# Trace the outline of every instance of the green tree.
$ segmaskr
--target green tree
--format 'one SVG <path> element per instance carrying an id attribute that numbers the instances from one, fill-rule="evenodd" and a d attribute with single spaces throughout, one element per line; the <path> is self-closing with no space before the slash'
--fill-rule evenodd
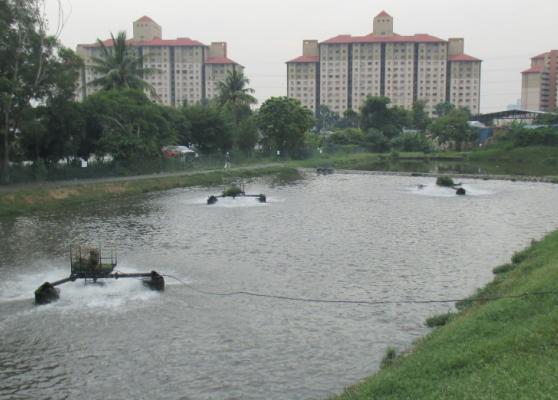
<path id="1" fill-rule="evenodd" d="M 388 106 L 391 102 L 389 98 L 385 97 L 378 97 L 368 96 L 360 110 L 360 125 L 364 132 L 370 129 L 370 128 L 381 129 L 391 123 Z"/>
<path id="2" fill-rule="evenodd" d="M 453 103 L 449 102 L 444 102 L 437 104 L 435 107 L 434 112 L 438 117 L 442 117 L 448 114 L 452 111 L 456 109 L 455 105 Z"/>
<path id="3" fill-rule="evenodd" d="M 214 153 L 218 151 L 225 152 L 231 149 L 233 145 L 233 135 L 234 127 L 230 120 L 222 109 L 214 105 L 203 106 L 198 104 L 183 108 L 183 112 L 190 125 L 192 143 L 201 151 L 207 153 Z"/>
<path id="4" fill-rule="evenodd" d="M 317 112 L 316 121 L 316 128 L 318 132 L 325 131 L 330 131 L 338 121 L 339 119 L 338 115 L 334 112 L 326 105 L 320 105 Z"/>
<path id="5" fill-rule="evenodd" d="M 257 119 L 258 126 L 262 132 L 264 141 L 268 148 L 278 149 L 284 154 L 289 154 L 301 149 L 304 144 L 304 135 L 314 124 L 314 119 L 312 113 L 307 108 L 303 107 L 299 101 L 288 97 L 272 97 L 265 102 L 260 108 Z"/>
<path id="6" fill-rule="evenodd" d="M 369 150 L 375 152 L 385 152 L 389 150 L 389 141 L 387 137 L 378 129 L 374 128 L 371 128 L 364 133 L 364 138 L 363 145 Z"/>
<path id="7" fill-rule="evenodd" d="M 5 0 L 0 3 L 0 110 L 2 117 L 0 121 L 0 160 L 1 178 L 3 182 L 9 182 L 9 168 L 10 154 L 18 134 L 21 130 L 24 118 L 29 117 L 36 122 L 34 113 L 29 111 L 34 105 L 44 103 L 46 98 L 55 96 L 60 90 L 60 86 L 68 86 L 59 81 L 62 76 L 67 77 L 60 68 L 63 61 L 63 52 L 55 37 L 47 35 L 46 19 L 43 14 L 43 3 L 39 0 Z"/>
<path id="8" fill-rule="evenodd" d="M 351 109 L 348 109 L 344 111 L 342 118 L 339 119 L 336 124 L 336 127 L 341 128 L 358 128 L 359 126 L 359 120 L 360 118 L 359 113 Z"/>
<path id="9" fill-rule="evenodd" d="M 345 129 L 336 130 L 329 138 L 332 143 L 341 145 L 354 144 L 362 144 L 364 141 L 364 135 L 361 129 L 357 128 L 347 128 Z"/>
<path id="10" fill-rule="evenodd" d="M 157 71 L 156 69 L 143 67 L 145 57 L 132 48 L 127 43 L 126 32 L 123 31 L 118 33 L 116 39 L 111 32 L 111 45 L 107 47 L 104 42 L 98 39 L 97 42 L 101 52 L 100 57 L 92 57 L 93 64 L 91 67 L 94 72 L 102 76 L 90 82 L 89 85 L 94 86 L 100 86 L 103 90 L 122 89 L 133 89 L 148 90 L 154 97 L 156 94 L 154 87 L 145 80 L 144 77 Z"/>
<path id="11" fill-rule="evenodd" d="M 474 132 L 468 123 L 469 119 L 469 115 L 465 110 L 459 109 L 454 109 L 447 114 L 435 120 L 430 126 L 430 130 L 434 137 L 437 138 L 440 143 L 449 144 L 455 143 L 456 150 L 461 150 L 464 143 L 471 142 L 474 138 Z"/>
<path id="12" fill-rule="evenodd" d="M 538 116 L 537 117 L 534 122 L 537 124 L 550 125 L 554 125 L 558 124 L 558 109 L 557 109 L 553 112 L 546 113 Z"/>
<path id="13" fill-rule="evenodd" d="M 243 72 L 235 69 L 231 72 L 228 72 L 224 80 L 217 83 L 218 94 L 217 99 L 222 106 L 229 104 L 236 105 L 247 105 L 249 106 L 257 103 L 256 97 L 252 96 L 254 90 L 248 87 L 249 79 L 244 76 Z"/>
<path id="14" fill-rule="evenodd" d="M 360 112 L 361 120 L 361 127 L 365 132 L 373 128 L 378 130 L 384 134 L 389 140 L 401 133 L 404 127 L 411 126 L 412 122 L 410 113 L 400 106 L 389 107 L 390 99 L 386 97 L 377 97 L 369 96 L 362 107 Z"/>
<path id="15" fill-rule="evenodd" d="M 254 149 L 259 140 L 259 133 L 255 116 L 251 116 L 241 121 L 236 129 L 235 140 L 237 147 L 247 155 L 251 156 Z"/>
<path id="16" fill-rule="evenodd" d="M 412 109 L 411 114 L 412 112 L 412 125 L 416 130 L 424 131 L 428 127 L 431 122 L 427 112 L 425 111 L 426 107 L 426 103 L 422 100 L 418 100 L 413 103 Z"/>
<path id="17" fill-rule="evenodd" d="M 133 89 L 103 91 L 88 97 L 84 103 L 84 107 L 89 120 L 85 123 L 89 142 L 93 147 L 87 150 L 93 150 L 98 154 L 110 153 L 115 159 L 124 161 L 148 159 L 153 159 L 161 156 L 161 146 L 177 144 L 178 133 L 173 125 L 169 120 L 166 107 L 158 105 L 149 100 L 142 91 Z"/>

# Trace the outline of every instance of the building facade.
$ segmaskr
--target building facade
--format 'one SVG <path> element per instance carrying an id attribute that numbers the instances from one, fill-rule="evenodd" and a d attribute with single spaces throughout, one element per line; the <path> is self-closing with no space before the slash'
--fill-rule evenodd
<path id="1" fill-rule="evenodd" d="M 162 39 L 162 27 L 145 15 L 133 23 L 133 38 L 128 42 L 129 46 L 143 56 L 144 67 L 156 70 L 143 78 L 155 88 L 156 95 L 152 99 L 161 104 L 177 107 L 183 104 L 194 104 L 206 99 L 213 99 L 217 94 L 217 84 L 225 78 L 228 73 L 236 69 L 243 71 L 243 66 L 227 58 L 227 44 L 223 42 L 213 42 L 208 46 L 198 41 L 188 38 Z M 82 100 L 89 95 L 100 89 L 89 83 L 99 77 L 91 68 L 93 57 L 100 57 L 101 49 L 98 43 L 77 45 L 77 52 L 84 60 L 85 68 L 82 70 L 76 96 L 78 100 Z M 112 46 L 112 40 L 102 42 L 108 47 Z"/>
<path id="2" fill-rule="evenodd" d="M 553 50 L 539 55 L 531 59 L 531 68 L 522 72 L 522 92 L 521 105 L 523 109 L 533 111 L 553 111 L 557 109 L 558 103 L 558 93 L 557 89 L 558 71 L 558 50 Z"/>
<path id="3" fill-rule="evenodd" d="M 464 54 L 464 40 L 460 38 L 445 40 L 426 34 L 417 34 L 410 36 L 399 35 L 393 31 L 393 17 L 383 11 L 374 18 L 372 34 L 363 36 L 340 35 L 319 43 L 313 39 L 304 41 L 303 56 L 287 62 L 287 88 L 288 96 L 299 100 L 304 105 L 315 112 L 321 104 L 341 115 L 347 109 L 359 110 L 368 96 L 385 96 L 390 98 L 392 104 L 410 109 L 416 101 L 425 101 L 427 111 L 431 114 L 437 104 L 448 101 L 462 107 L 468 107 L 473 114 L 479 114 L 480 99 L 481 60 Z"/>

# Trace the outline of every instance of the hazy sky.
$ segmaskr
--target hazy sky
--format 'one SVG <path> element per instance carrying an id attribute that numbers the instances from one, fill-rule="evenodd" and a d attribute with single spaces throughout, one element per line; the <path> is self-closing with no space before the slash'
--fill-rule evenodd
<path id="1" fill-rule="evenodd" d="M 394 30 L 401 34 L 428 33 L 441 38 L 464 37 L 466 53 L 484 60 L 482 70 L 481 111 L 486 112 L 501 110 L 521 97 L 521 71 L 530 66 L 530 57 L 558 47 L 558 0 L 299 0 L 66 0 L 61 0 L 66 20 L 60 39 L 64 45 L 73 48 L 79 43 L 92 43 L 98 38 L 107 38 L 111 32 L 125 30 L 131 35 L 133 21 L 147 14 L 163 27 L 163 38 L 189 37 L 207 44 L 213 41 L 227 41 L 230 58 L 246 67 L 245 72 L 260 102 L 271 96 L 286 96 L 286 61 L 302 54 L 302 39 L 315 39 L 322 41 L 338 34 L 364 35 L 372 32 L 372 18 L 384 9 L 394 17 Z M 48 16 L 53 27 L 57 23 L 58 9 L 56 0 L 46 0 Z"/>

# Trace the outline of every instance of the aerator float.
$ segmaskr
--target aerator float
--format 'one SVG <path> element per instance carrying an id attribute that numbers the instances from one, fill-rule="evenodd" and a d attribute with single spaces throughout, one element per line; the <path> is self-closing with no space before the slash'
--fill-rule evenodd
<path id="1" fill-rule="evenodd" d="M 212 205 L 218 202 L 218 198 L 232 197 L 234 199 L 237 197 L 252 197 L 257 199 L 260 203 L 266 203 L 267 199 L 265 194 L 246 194 L 244 189 L 244 185 L 242 184 L 239 186 L 234 185 L 227 188 L 223 191 L 221 195 L 212 195 L 208 197 L 207 201 L 207 205 Z"/>
<path id="2" fill-rule="evenodd" d="M 69 277 L 53 282 L 44 282 L 35 292 L 35 304 L 39 305 L 48 304 L 59 299 L 60 291 L 56 286 L 82 279 L 85 284 L 102 284 L 99 280 L 106 279 L 110 279 L 133 278 L 140 279 L 145 286 L 153 290 L 160 291 L 164 291 L 165 283 L 163 276 L 155 271 L 147 273 L 126 273 L 114 272 L 117 262 L 116 252 L 113 249 L 108 257 L 103 257 L 100 248 L 79 246 L 76 248 L 70 248 L 70 256 L 71 272 Z"/>

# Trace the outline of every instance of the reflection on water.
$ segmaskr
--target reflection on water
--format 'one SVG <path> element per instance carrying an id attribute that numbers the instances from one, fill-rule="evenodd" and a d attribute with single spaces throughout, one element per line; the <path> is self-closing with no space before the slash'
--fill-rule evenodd
<path id="1" fill-rule="evenodd" d="M 204 296 L 168 279 L 167 290 L 161 294 L 148 291 L 136 280 L 109 281 L 105 286 L 86 286 L 78 282 L 62 286 L 61 301 L 45 307 L 32 306 L 32 291 L 43 281 L 61 278 L 68 273 L 68 244 L 73 241 L 117 246 L 119 253 L 119 271 L 157 271 L 173 275 L 197 287 L 217 291 L 246 290 L 262 293 L 319 298 L 386 300 L 431 299 L 465 297 L 491 279 L 491 268 L 508 260 L 511 253 L 558 226 L 554 205 L 558 198 L 556 185 L 463 180 L 469 196 L 457 197 L 448 189 L 435 187 L 433 178 L 389 177 L 366 175 L 309 176 L 307 180 L 291 185 L 270 185 L 268 181 L 255 181 L 245 190 L 268 195 L 267 205 L 248 198 L 226 199 L 211 207 L 205 204 L 207 196 L 221 189 L 180 189 L 82 209 L 0 222 L 0 399 L 95 399 L 99 398 L 290 399 L 324 398 L 376 370 L 387 346 L 406 347 L 428 331 L 422 324 L 427 316 L 450 309 L 451 305 L 408 305 L 366 306 L 294 303 L 261 298 Z"/>

